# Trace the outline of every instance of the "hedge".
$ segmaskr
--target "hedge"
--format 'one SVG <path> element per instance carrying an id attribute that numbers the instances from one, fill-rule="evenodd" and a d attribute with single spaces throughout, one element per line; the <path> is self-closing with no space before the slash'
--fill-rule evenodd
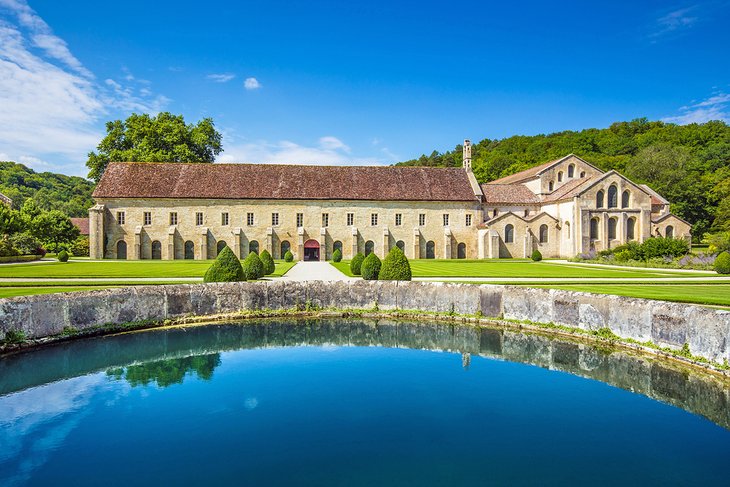
<path id="1" fill-rule="evenodd" d="M 722 274 L 730 274 L 730 252 L 725 251 L 718 255 L 714 263 L 714 267 L 717 273 Z"/>
<path id="2" fill-rule="evenodd" d="M 69 260 L 69 254 L 64 250 L 62 250 L 58 253 L 57 258 L 59 262 L 61 262 L 65 263 L 66 262 Z"/>
<path id="3" fill-rule="evenodd" d="M 275 271 L 275 264 L 273 258 L 267 250 L 263 250 L 259 256 L 262 263 L 264 267 L 264 274 L 267 275 L 273 274 Z"/>
<path id="4" fill-rule="evenodd" d="M 537 262 L 541 261 L 543 257 L 542 256 L 541 252 L 539 250 L 535 249 L 532 253 L 531 255 L 531 259 L 536 262 Z"/>
<path id="5" fill-rule="evenodd" d="M 226 246 L 221 251 L 213 263 L 206 272 L 204 276 L 204 282 L 227 282 L 244 281 L 246 278 L 241 263 L 230 248 Z"/>
<path id="6" fill-rule="evenodd" d="M 333 252 L 332 259 L 335 262 L 340 262 L 342 259 L 342 252 L 338 249 L 337 249 Z"/>
<path id="7" fill-rule="evenodd" d="M 287 251 L 284 256 L 284 260 L 287 262 L 292 262 L 294 259 L 294 257 L 291 251 Z"/>
<path id="8" fill-rule="evenodd" d="M 400 248 L 396 246 L 391 249 L 383 261 L 378 276 L 378 280 L 387 280 L 410 281 L 412 278 L 412 274 L 410 265 L 408 259 Z"/>
<path id="9" fill-rule="evenodd" d="M 361 272 L 363 279 L 368 280 L 377 280 L 379 275 L 380 270 L 382 265 L 381 261 L 374 252 L 366 257 L 362 263 L 361 268 Z"/>
<path id="10" fill-rule="evenodd" d="M 247 280 L 256 280 L 261 278 L 265 275 L 264 272 L 264 265 L 259 256 L 254 252 L 250 252 L 248 256 L 244 260 L 242 266 L 244 275 Z"/>
<path id="11" fill-rule="evenodd" d="M 353 275 L 361 275 L 361 267 L 365 257 L 362 253 L 358 252 L 353 258 L 350 263 L 350 270 Z"/>

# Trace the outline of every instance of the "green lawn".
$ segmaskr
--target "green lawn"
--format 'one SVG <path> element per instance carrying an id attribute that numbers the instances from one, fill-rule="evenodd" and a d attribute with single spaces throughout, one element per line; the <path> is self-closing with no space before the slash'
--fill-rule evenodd
<path id="1" fill-rule="evenodd" d="M 730 307 L 730 284 L 611 284 L 602 285 L 586 284 L 574 285 L 529 286 L 538 287 L 560 289 L 593 293 L 606 294 L 679 302 Z"/>
<path id="2" fill-rule="evenodd" d="M 552 263 L 548 261 L 536 262 L 521 260 L 414 260 L 410 261 L 413 277 L 454 277 L 517 278 L 638 278 L 673 277 L 680 278 L 691 275 L 670 270 L 653 271 L 640 268 L 614 269 Z M 349 261 L 342 261 L 333 265 L 348 276 L 352 276 L 349 267 Z M 710 272 L 702 274 L 690 274 L 696 276 L 717 276 Z"/>
<path id="3" fill-rule="evenodd" d="M 115 286 L 92 286 L 84 285 L 82 286 L 4 286 L 0 287 L 0 298 L 7 298 L 21 296 L 43 294 L 47 294 L 77 291 L 83 291 L 109 288 Z"/>

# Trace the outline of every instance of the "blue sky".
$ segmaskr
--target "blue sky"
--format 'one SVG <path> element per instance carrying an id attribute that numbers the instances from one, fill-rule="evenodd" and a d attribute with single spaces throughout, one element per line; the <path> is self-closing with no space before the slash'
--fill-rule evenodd
<path id="1" fill-rule="evenodd" d="M 217 160 L 229 162 L 278 162 L 340 164 L 389 164 L 435 150 L 449 150 L 466 138 L 474 140 L 596 127 L 639 117 L 682 123 L 730 118 L 730 1 L 691 2 L 400 2 L 386 1 L 350 2 L 210 1 L 205 2 L 129 1 L 121 2 L 0 0 L 0 159 L 16 160 L 37 169 L 84 175 L 86 155 L 104 135 L 104 122 L 139 112 L 169 111 L 184 114 L 188 122 L 211 116 L 224 136 L 224 151 Z"/>

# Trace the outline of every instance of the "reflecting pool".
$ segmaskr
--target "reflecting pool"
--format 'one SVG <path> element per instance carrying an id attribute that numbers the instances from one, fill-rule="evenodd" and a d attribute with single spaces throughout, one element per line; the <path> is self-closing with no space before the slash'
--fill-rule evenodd
<path id="1" fill-rule="evenodd" d="M 601 348 L 566 339 L 488 328 L 440 324 L 336 319 L 311 321 L 277 320 L 164 329 L 69 342 L 0 358 L 0 485 L 79 486 L 153 485 L 350 486 L 531 485 L 726 485 L 730 474 L 730 392 L 728 385 L 705 374 L 628 352 Z"/>

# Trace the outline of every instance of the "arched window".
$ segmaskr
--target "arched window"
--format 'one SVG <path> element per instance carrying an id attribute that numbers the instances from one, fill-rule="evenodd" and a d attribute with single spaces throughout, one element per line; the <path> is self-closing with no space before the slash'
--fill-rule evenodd
<path id="1" fill-rule="evenodd" d="M 564 229 L 565 238 L 566 240 L 570 240 L 571 238 L 571 229 L 570 224 L 569 222 L 565 222 L 563 227 Z"/>
<path id="2" fill-rule="evenodd" d="M 674 237 L 673 232 L 674 231 L 673 226 L 669 225 L 671 226 L 667 226 L 665 230 L 665 234 L 666 238 L 672 238 Z"/>
<path id="3" fill-rule="evenodd" d="M 194 243 L 191 241 L 186 241 L 184 245 L 184 258 L 188 260 L 190 260 L 194 259 Z"/>
<path id="4" fill-rule="evenodd" d="M 374 251 L 375 245 L 373 241 L 368 240 L 365 244 L 365 256 L 367 256 Z"/>
<path id="5" fill-rule="evenodd" d="M 617 232 L 617 218 L 613 217 L 609 219 L 608 224 L 608 239 L 610 240 L 614 240 L 618 237 L 616 236 Z"/>
<path id="6" fill-rule="evenodd" d="M 547 243 L 548 241 L 548 225 L 544 224 L 540 226 L 539 231 L 539 239 L 540 243 Z"/>
<path id="7" fill-rule="evenodd" d="M 615 185 L 611 185 L 608 190 L 608 199 L 607 204 L 608 208 L 616 208 L 618 205 L 618 201 L 617 188 Z"/>
<path id="8" fill-rule="evenodd" d="M 457 247 L 457 258 L 460 259 L 466 259 L 466 244 L 464 243 L 459 243 Z"/>
<path id="9" fill-rule="evenodd" d="M 259 242 L 255 240 L 253 240 L 249 242 L 249 253 L 253 252 L 257 254 L 259 253 Z"/>
<path id="10" fill-rule="evenodd" d="M 580 176 L 580 178 L 584 178 L 586 173 L 584 172 L 586 171 L 581 171 Z"/>
<path id="11" fill-rule="evenodd" d="M 551 181 L 549 183 L 549 191 L 551 191 L 552 192 L 554 188 L 554 183 L 555 182 Z"/>
<path id="12" fill-rule="evenodd" d="M 434 259 L 435 257 L 435 243 L 432 241 L 428 241 L 426 244 L 426 258 L 429 259 Z"/>
<path id="13" fill-rule="evenodd" d="M 399 239 L 396 243 L 396 245 L 399 249 L 405 253 L 405 245 L 404 241 L 400 240 Z"/>
<path id="14" fill-rule="evenodd" d="M 514 228 L 512 224 L 509 224 L 505 226 L 504 233 L 504 237 L 505 243 L 513 243 L 514 241 Z"/>
<path id="15" fill-rule="evenodd" d="M 163 257 L 161 257 L 161 253 L 162 247 L 160 242 L 156 240 L 152 242 L 151 249 L 151 258 L 154 260 L 159 260 Z"/>
<path id="16" fill-rule="evenodd" d="M 563 173 L 564 172 L 560 171 L 559 170 L 557 178 L 558 182 L 562 182 L 563 178 Z"/>
<path id="17" fill-rule="evenodd" d="M 630 192 L 626 189 L 622 194 L 622 200 L 621 207 L 624 208 L 629 208 L 630 204 Z"/>
<path id="18" fill-rule="evenodd" d="M 590 239 L 595 240 L 599 238 L 599 222 L 598 218 L 593 217 L 590 221 Z"/>
<path id="19" fill-rule="evenodd" d="M 281 242 L 280 247 L 280 258 L 284 258 L 285 254 L 290 251 L 291 247 L 290 242 L 285 240 Z"/>
<path id="20" fill-rule="evenodd" d="M 604 202 L 604 192 L 605 191 L 601 190 L 597 192 L 596 197 L 596 207 L 599 208 L 603 208 Z"/>
<path id="21" fill-rule="evenodd" d="M 633 240 L 635 237 L 635 228 L 636 220 L 633 216 L 627 220 L 626 227 L 626 239 L 629 240 Z"/>
<path id="22" fill-rule="evenodd" d="M 216 251 L 216 255 L 219 255 L 222 250 L 227 246 L 227 244 L 224 240 L 220 240 L 217 242 Z"/>
<path id="23" fill-rule="evenodd" d="M 498 216 L 499 212 L 498 213 L 498 209 L 495 208 L 493 211 L 493 217 L 494 217 Z"/>
<path id="24" fill-rule="evenodd" d="M 334 251 L 338 250 L 342 253 L 343 249 L 342 251 L 343 246 L 342 242 L 338 240 L 333 243 L 333 254 L 334 252 Z"/>
<path id="25" fill-rule="evenodd" d="M 117 242 L 116 249 L 116 258 L 122 260 L 126 260 L 127 258 L 127 245 L 125 241 L 121 240 Z"/>
<path id="26" fill-rule="evenodd" d="M 571 163 L 568 167 L 568 176 L 569 178 L 573 178 L 574 176 L 575 166 L 572 164 Z"/>

